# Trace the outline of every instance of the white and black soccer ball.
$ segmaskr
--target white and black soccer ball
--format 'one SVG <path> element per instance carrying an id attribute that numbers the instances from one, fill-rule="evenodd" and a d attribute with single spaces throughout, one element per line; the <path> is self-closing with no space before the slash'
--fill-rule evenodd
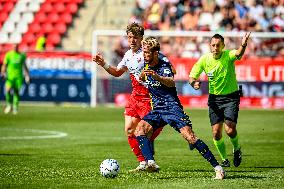
<path id="1" fill-rule="evenodd" d="M 120 167 L 118 162 L 114 159 L 105 159 L 100 165 L 100 171 L 101 175 L 108 178 L 112 178 L 116 177 L 120 170 Z"/>

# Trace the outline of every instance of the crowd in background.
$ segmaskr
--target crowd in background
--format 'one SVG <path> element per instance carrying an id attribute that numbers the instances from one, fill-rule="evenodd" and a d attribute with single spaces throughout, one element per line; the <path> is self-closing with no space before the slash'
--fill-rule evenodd
<path id="1" fill-rule="evenodd" d="M 225 0 L 136 0 L 136 4 L 129 22 L 137 22 L 143 24 L 146 30 L 175 31 L 215 31 L 216 33 L 225 31 L 236 32 L 248 31 L 257 32 L 284 32 L 284 0 Z M 210 38 L 200 37 L 163 37 L 159 39 L 162 44 L 162 51 L 167 55 L 172 55 L 182 57 L 187 57 L 198 58 L 200 55 L 209 51 L 209 42 Z M 279 38 L 275 39 L 269 38 L 252 38 L 248 48 L 247 56 L 266 57 L 284 57 L 284 39 Z M 233 46 L 239 44 L 239 38 L 225 38 L 227 48 L 238 48 Z M 121 39 L 118 43 L 116 49 L 118 55 L 124 53 L 125 43 L 125 39 Z"/>

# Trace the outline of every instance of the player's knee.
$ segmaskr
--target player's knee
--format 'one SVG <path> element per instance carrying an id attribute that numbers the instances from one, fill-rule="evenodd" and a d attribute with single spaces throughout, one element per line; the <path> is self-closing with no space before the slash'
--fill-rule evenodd
<path id="1" fill-rule="evenodd" d="M 222 132 L 221 132 L 218 130 L 213 130 L 212 132 L 214 140 L 220 140 L 222 137 Z"/>
<path id="2" fill-rule="evenodd" d="M 134 135 L 134 132 L 135 130 L 131 128 L 126 128 L 125 131 L 126 136 L 130 136 Z"/>
<path id="3" fill-rule="evenodd" d="M 153 130 L 152 126 L 146 122 L 142 120 L 142 121 L 139 122 L 136 128 L 135 132 L 135 136 L 147 135 L 147 134 Z"/>
<path id="4" fill-rule="evenodd" d="M 225 130 L 228 136 L 233 137 L 237 134 L 236 125 L 237 124 L 231 121 L 226 121 L 225 124 Z"/>

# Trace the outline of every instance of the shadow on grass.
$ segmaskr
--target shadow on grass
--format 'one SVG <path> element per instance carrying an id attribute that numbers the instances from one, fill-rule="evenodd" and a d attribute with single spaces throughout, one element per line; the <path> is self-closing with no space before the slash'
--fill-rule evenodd
<path id="1" fill-rule="evenodd" d="M 0 156 L 30 156 L 30 154 L 0 154 Z"/>
<path id="2" fill-rule="evenodd" d="M 268 177 L 259 176 L 255 176 L 241 175 L 236 175 L 230 176 L 231 175 L 227 176 L 226 175 L 226 179 L 256 179 L 254 180 L 260 179 L 264 179 Z"/>
<path id="3" fill-rule="evenodd" d="M 251 168 L 259 168 L 262 169 L 260 168 L 268 169 L 272 169 L 270 168 L 277 169 L 284 169 L 284 166 L 260 166 L 256 167 L 248 167 Z"/>

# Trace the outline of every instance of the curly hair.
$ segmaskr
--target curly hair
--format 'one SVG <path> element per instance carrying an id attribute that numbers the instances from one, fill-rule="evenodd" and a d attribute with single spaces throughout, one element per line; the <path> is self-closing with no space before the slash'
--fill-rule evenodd
<path id="1" fill-rule="evenodd" d="M 144 34 L 144 30 L 143 26 L 139 25 L 139 24 L 134 22 L 134 23 L 129 24 L 127 27 L 126 32 L 127 34 L 131 32 L 133 35 L 138 36 L 143 36 Z"/>
<path id="2" fill-rule="evenodd" d="M 160 44 L 156 38 L 151 36 L 146 38 L 142 41 L 142 45 L 144 46 L 148 46 L 149 50 L 153 52 L 154 51 L 160 51 Z"/>

